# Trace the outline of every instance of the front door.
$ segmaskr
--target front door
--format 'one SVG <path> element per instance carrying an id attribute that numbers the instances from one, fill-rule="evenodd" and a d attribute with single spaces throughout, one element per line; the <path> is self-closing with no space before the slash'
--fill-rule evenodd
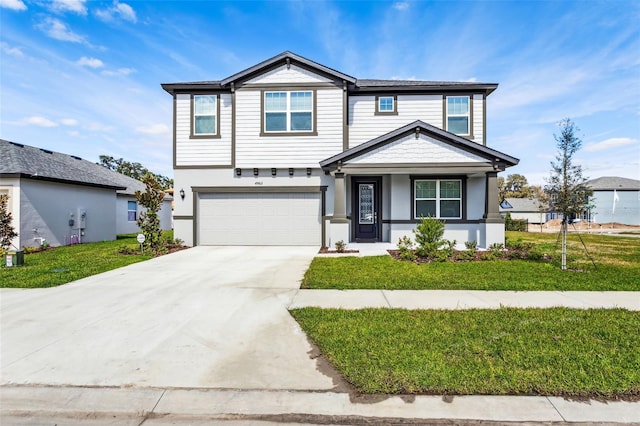
<path id="1" fill-rule="evenodd" d="M 354 241 L 380 241 L 381 203 L 381 177 L 352 177 L 352 195 L 353 207 L 352 205 L 353 216 L 352 220 L 354 231 Z"/>

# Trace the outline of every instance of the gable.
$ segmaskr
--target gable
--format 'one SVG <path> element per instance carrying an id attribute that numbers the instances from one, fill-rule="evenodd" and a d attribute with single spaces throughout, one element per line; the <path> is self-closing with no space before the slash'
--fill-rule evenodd
<path id="1" fill-rule="evenodd" d="M 397 140 L 369 151 L 351 160 L 345 161 L 345 164 L 378 164 L 401 163 L 465 163 L 488 162 L 483 158 L 424 134 L 420 134 L 417 139 L 414 134 L 409 134 Z"/>
<path id="2" fill-rule="evenodd" d="M 287 84 L 304 83 L 331 83 L 332 80 L 293 64 L 289 66 L 283 64 L 283 65 L 260 75 L 246 82 L 246 84 L 255 84 L 257 85 L 287 83 Z"/>

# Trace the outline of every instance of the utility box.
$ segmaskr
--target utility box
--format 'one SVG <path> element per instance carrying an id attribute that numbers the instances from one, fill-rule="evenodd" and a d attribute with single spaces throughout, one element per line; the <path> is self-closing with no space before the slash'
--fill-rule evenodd
<path id="1" fill-rule="evenodd" d="M 5 266 L 7 267 L 22 266 L 24 265 L 24 251 L 10 251 L 5 254 Z"/>
<path id="2" fill-rule="evenodd" d="M 77 209 L 77 214 L 75 222 L 76 224 L 76 228 L 79 229 L 85 229 L 86 227 L 86 218 L 87 214 L 86 209 L 80 208 Z"/>

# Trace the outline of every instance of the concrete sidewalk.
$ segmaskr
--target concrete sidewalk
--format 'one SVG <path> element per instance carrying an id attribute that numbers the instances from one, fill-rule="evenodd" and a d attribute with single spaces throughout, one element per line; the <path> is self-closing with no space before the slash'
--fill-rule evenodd
<path id="1" fill-rule="evenodd" d="M 328 391 L 315 391 L 275 390 L 271 391 L 220 389 L 130 388 L 48 387 L 20 387 L 2 386 L 0 390 L 2 424 L 64 424 L 69 425 L 124 424 L 128 425 L 209 424 L 262 424 L 266 422 L 277 424 L 365 424 L 369 425 L 396 424 L 442 424 L 473 425 L 502 424 L 506 422 L 525 422 L 529 425 L 537 424 L 604 423 L 640 423 L 640 404 L 627 402 L 569 401 L 558 397 L 508 396 L 399 396 L 364 398 Z"/>
<path id="2" fill-rule="evenodd" d="M 582 309 L 599 308 L 622 308 L 640 312 L 640 292 L 622 291 L 618 292 L 574 291 L 494 291 L 472 290 L 317 290 L 301 289 L 295 295 L 289 309 L 309 307 L 353 309 L 372 308 L 435 309 L 451 310 L 456 309 L 498 309 L 502 307 L 535 308 L 565 307 Z"/>

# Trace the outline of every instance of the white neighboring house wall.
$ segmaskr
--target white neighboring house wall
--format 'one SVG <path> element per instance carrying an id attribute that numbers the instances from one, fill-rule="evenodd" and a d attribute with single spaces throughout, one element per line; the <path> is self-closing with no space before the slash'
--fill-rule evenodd
<path id="1" fill-rule="evenodd" d="M 30 246 L 37 247 L 45 240 L 52 246 L 56 246 L 69 244 L 70 237 L 75 234 L 81 242 L 94 242 L 110 240 L 114 240 L 116 235 L 115 194 L 114 189 L 100 188 L 80 185 L 25 179 L 20 180 L 20 237 L 20 247 Z M 82 230 L 77 229 L 79 207 L 86 211 L 86 228 Z M 74 226 L 69 225 L 69 219 L 74 219 Z"/>
<path id="2" fill-rule="evenodd" d="M 8 211 L 12 216 L 12 225 L 14 229 L 19 235 L 12 240 L 13 249 L 21 248 L 20 241 L 20 186 L 20 179 L 14 178 L 0 178 L 0 194 L 8 195 L 8 200 L 7 207 Z"/>
<path id="3" fill-rule="evenodd" d="M 116 234 L 126 234 L 139 233 L 140 231 L 136 221 L 129 221 L 128 208 L 129 201 L 136 202 L 136 219 L 140 217 L 140 214 L 147 210 L 138 204 L 135 196 L 126 194 L 118 194 L 116 201 Z M 160 220 L 160 226 L 162 230 L 167 230 L 172 229 L 172 220 L 171 201 L 167 200 L 162 203 L 160 211 L 158 212 Z"/>
<path id="4" fill-rule="evenodd" d="M 608 223 L 615 222 L 628 225 L 640 225 L 640 191 L 636 190 L 616 190 L 617 198 L 614 210 L 614 190 L 603 190 L 601 191 L 594 191 L 592 198 L 594 207 L 591 211 L 592 220 L 597 223 Z"/>

